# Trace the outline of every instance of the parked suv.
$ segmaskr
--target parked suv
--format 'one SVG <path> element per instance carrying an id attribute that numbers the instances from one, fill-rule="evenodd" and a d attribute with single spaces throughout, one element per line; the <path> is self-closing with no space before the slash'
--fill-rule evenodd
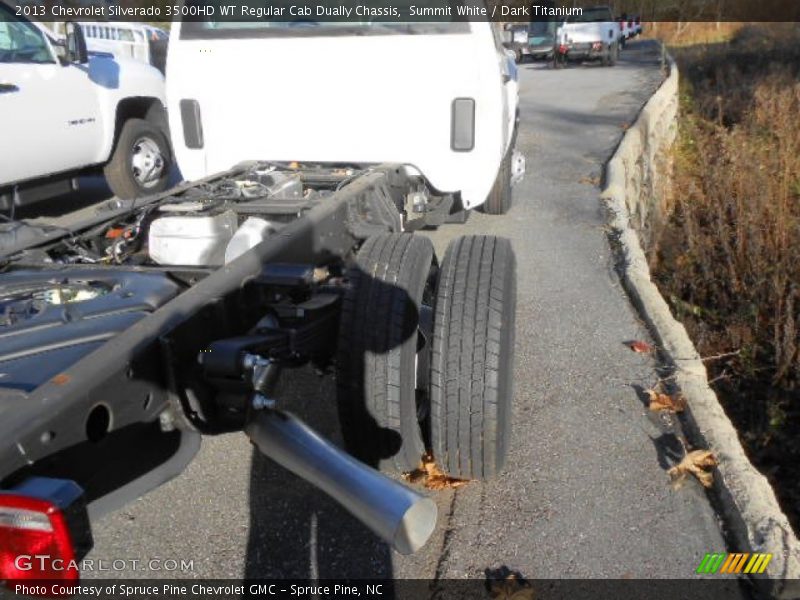
<path id="1" fill-rule="evenodd" d="M 120 198 L 131 198 L 163 190 L 167 187 L 172 158 L 166 117 L 164 77 L 156 68 L 137 61 L 104 55 L 88 55 L 80 25 L 68 22 L 63 43 L 44 25 L 16 15 L 14 9 L 0 0 L 0 179 L 0 211 L 74 189 L 77 174 L 102 168 L 111 190 Z"/>

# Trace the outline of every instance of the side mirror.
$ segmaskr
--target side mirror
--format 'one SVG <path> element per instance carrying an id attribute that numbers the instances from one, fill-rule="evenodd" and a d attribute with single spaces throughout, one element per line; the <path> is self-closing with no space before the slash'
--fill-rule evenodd
<path id="1" fill-rule="evenodd" d="M 60 62 L 64 65 L 68 63 L 67 57 L 66 42 L 60 39 L 56 40 L 51 39 L 50 41 L 57 56 Z"/>
<path id="2" fill-rule="evenodd" d="M 65 57 L 68 62 L 75 63 L 84 64 L 88 62 L 88 53 L 85 38 L 82 30 L 79 24 L 75 22 L 67 22 L 65 25 L 66 37 L 66 52 Z"/>

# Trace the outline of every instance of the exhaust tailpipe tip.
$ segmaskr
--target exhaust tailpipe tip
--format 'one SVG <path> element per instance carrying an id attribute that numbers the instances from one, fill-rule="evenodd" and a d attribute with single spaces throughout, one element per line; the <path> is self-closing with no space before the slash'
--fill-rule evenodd
<path id="1" fill-rule="evenodd" d="M 325 439 L 292 414 L 276 410 L 266 410 L 259 413 L 244 430 L 263 454 L 326 493 L 401 554 L 411 554 L 420 549 L 432 535 L 437 522 L 437 507 L 433 500 L 386 476 L 352 457 Z"/>
<path id="2" fill-rule="evenodd" d="M 430 498 L 422 496 L 406 511 L 401 520 L 390 543 L 397 552 L 406 555 L 413 554 L 425 544 L 432 534 L 436 526 L 438 510 L 435 503 Z"/>

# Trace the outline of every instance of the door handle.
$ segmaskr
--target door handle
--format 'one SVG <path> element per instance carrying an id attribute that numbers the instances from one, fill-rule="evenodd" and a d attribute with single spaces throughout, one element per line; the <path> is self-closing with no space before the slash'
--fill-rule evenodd
<path id="1" fill-rule="evenodd" d="M 4 83 L 0 83 L 0 93 L 8 93 L 17 92 L 19 91 L 19 87 L 14 84 Z"/>

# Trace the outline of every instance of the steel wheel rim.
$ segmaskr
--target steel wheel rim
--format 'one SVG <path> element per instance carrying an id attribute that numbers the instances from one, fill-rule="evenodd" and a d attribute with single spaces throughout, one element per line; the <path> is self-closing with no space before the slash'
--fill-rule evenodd
<path id="1" fill-rule="evenodd" d="M 131 160 L 131 168 L 133 176 L 138 185 L 145 188 L 150 188 L 155 186 L 163 175 L 165 167 L 165 161 L 160 148 L 156 141 L 149 137 L 140 137 L 133 145 L 133 150 Z"/>

